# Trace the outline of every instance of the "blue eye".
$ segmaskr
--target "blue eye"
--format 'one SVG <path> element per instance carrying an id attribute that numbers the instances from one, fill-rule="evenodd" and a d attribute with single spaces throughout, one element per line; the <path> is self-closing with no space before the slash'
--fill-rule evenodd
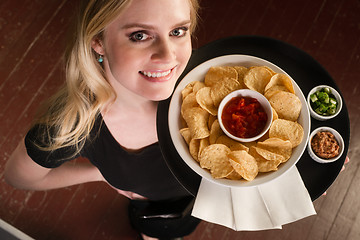
<path id="1" fill-rule="evenodd" d="M 134 32 L 136 33 L 132 33 L 129 38 L 131 41 L 136 42 L 144 41 L 150 38 L 151 37 L 147 34 L 143 32 Z"/>
<path id="2" fill-rule="evenodd" d="M 186 27 L 180 27 L 182 28 L 177 28 L 171 31 L 170 35 L 172 36 L 179 37 L 185 36 L 188 30 L 188 28 Z"/>

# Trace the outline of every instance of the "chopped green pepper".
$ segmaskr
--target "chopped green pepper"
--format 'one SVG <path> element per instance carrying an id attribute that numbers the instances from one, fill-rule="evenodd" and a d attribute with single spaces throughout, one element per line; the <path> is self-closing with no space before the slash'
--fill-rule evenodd
<path id="1" fill-rule="evenodd" d="M 316 95 L 317 94 L 312 94 L 310 97 L 310 98 L 313 103 L 317 101 L 318 99 Z"/>
<path id="2" fill-rule="evenodd" d="M 310 104 L 313 110 L 320 115 L 327 116 L 332 115 L 336 113 L 337 104 L 338 104 L 336 99 L 329 88 L 325 87 L 317 91 L 313 94 L 310 95 L 310 100 L 311 100 Z"/>

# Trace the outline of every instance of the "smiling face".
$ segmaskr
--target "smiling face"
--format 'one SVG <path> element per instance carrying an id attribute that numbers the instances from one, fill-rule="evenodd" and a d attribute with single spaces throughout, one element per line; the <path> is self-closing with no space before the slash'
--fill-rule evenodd
<path id="1" fill-rule="evenodd" d="M 183 71 L 191 55 L 191 40 L 189 28 L 191 24 L 190 17 L 190 6 L 188 0 L 137 0 L 131 2 L 124 10 L 118 18 L 105 28 L 102 40 L 93 41 L 93 47 L 96 52 L 104 56 L 104 67 L 107 78 L 110 83 L 119 97 L 124 98 L 140 97 L 147 100 L 158 101 L 168 98 L 171 94 L 177 79 Z"/>

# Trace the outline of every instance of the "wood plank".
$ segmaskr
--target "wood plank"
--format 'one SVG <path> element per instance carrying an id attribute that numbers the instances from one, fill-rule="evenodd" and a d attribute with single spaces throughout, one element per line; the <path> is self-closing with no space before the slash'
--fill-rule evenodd
<path id="1" fill-rule="evenodd" d="M 44 29 L 38 29 L 43 33 L 41 38 L 35 38 L 36 40 L 30 44 L 32 46 L 28 49 L 28 53 L 21 58 L 19 67 L 14 66 L 13 70 L 2 84 L 1 89 L 6 89 L 0 96 L 0 103 L 2 107 L 0 114 L 5 124 L 9 126 L 13 123 L 13 119 L 15 119 L 23 114 L 24 105 L 32 101 L 35 94 L 41 86 L 43 86 L 51 73 L 58 63 L 62 55 L 65 44 L 64 40 L 65 30 L 59 30 L 59 25 L 63 25 L 63 29 L 69 23 L 68 10 L 73 8 L 73 4 L 68 4 L 64 10 L 60 11 L 60 15 L 56 15 L 58 23 Z M 0 146 L 7 136 L 3 131 L 6 129 L 0 129 L 0 135 L 1 137 Z M 59 75 L 56 82 L 60 83 L 64 81 Z M 44 51 L 41 55 L 37 53 Z M 11 70 L 11 66 L 2 66 L 10 68 Z M 27 84 L 30 80 L 32 84 Z"/>
<path id="2" fill-rule="evenodd" d="M 25 63 L 19 68 L 15 66 L 5 81 L 2 85 L 2 88 L 7 89 L 0 97 L 0 102 L 3 107 L 0 114 L 5 115 L 4 113 L 15 100 L 19 94 L 22 97 L 20 101 L 27 101 L 26 96 L 31 96 L 41 85 L 48 74 L 51 70 L 58 62 L 63 53 L 65 44 L 63 36 L 65 34 L 64 30 L 60 31 L 54 26 L 41 30 L 44 32 L 43 37 L 37 39 L 28 50 L 27 54 L 21 57 L 20 63 Z M 31 79 L 31 85 L 26 83 Z M 37 53 L 44 51 L 41 55 Z M 7 68 L 12 66 L 2 66 Z M 56 17 L 62 18 L 61 15 Z M 62 24 L 66 25 L 66 21 Z"/>
<path id="3" fill-rule="evenodd" d="M 58 5 L 51 4 L 47 4 L 41 1 L 37 3 L 36 1 L 31 1 L 31 3 L 25 4 L 12 5 L 13 10 L 9 10 L 8 16 L 15 16 L 15 19 L 9 19 L 9 21 L 1 31 L 2 34 L 1 45 L 2 50 L 0 54 L 0 73 L 3 78 L 0 87 L 0 89 L 5 88 L 4 84 L 9 81 L 8 79 L 17 68 L 19 66 L 23 63 L 25 55 L 26 56 L 34 43 L 42 34 L 54 12 L 61 8 L 62 3 Z M 33 58 L 35 56 L 41 57 L 41 54 L 33 54 Z M 32 61 L 30 60 L 24 64 L 25 65 Z M 37 9 L 37 11 L 31 10 L 32 9 Z M 28 6 L 27 8 L 20 6 Z M 21 20 L 16 21 L 17 19 Z"/>

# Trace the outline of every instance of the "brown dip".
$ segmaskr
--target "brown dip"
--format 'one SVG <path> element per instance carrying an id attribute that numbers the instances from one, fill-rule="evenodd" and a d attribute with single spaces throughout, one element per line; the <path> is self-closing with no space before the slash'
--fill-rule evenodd
<path id="1" fill-rule="evenodd" d="M 327 131 L 322 131 L 324 132 L 319 132 L 315 134 L 313 138 L 311 140 L 311 145 L 312 149 L 317 156 L 324 159 L 328 159 L 333 158 L 339 155 L 340 148 L 338 143 L 335 137 L 332 133 Z"/>

